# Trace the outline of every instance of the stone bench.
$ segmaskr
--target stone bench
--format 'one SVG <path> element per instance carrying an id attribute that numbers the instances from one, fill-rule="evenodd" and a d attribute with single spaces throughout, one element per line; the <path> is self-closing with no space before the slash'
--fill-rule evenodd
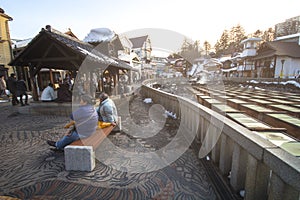
<path id="1" fill-rule="evenodd" d="M 34 114 L 51 115 L 66 116 L 70 116 L 70 114 L 72 111 L 72 102 L 65 102 L 61 103 L 55 102 L 49 102 L 35 101 L 31 101 L 29 106 L 18 106 L 18 112 L 24 114 Z"/>
<path id="2" fill-rule="evenodd" d="M 116 126 L 111 126 L 101 129 L 97 129 L 95 133 L 89 137 L 75 141 L 69 145 L 64 148 L 65 166 L 66 170 L 69 171 L 71 170 L 76 171 L 91 171 L 94 169 L 95 165 L 95 150 L 112 131 L 115 127 Z"/>

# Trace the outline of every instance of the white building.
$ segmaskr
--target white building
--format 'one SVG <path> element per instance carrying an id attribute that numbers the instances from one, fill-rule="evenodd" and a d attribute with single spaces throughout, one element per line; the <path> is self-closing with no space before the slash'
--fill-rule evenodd
<path id="1" fill-rule="evenodd" d="M 243 51 L 240 57 L 242 61 L 242 64 L 238 66 L 237 67 L 237 71 L 239 75 L 239 76 L 248 77 L 254 77 L 256 73 L 255 72 L 255 67 L 253 58 L 257 55 L 257 51 L 258 43 L 262 41 L 262 39 L 260 38 L 249 38 L 242 41 L 241 42 L 242 46 L 243 44 Z"/>

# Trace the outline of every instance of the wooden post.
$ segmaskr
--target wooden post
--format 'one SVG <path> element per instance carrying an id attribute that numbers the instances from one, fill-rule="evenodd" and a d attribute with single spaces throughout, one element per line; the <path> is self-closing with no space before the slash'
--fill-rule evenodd
<path id="1" fill-rule="evenodd" d="M 52 69 L 49 69 L 49 72 L 50 82 L 54 84 L 53 73 L 52 74 Z"/>
<path id="2" fill-rule="evenodd" d="M 36 82 L 34 72 L 34 68 L 31 66 L 29 66 L 30 80 L 32 91 L 32 96 L 34 101 L 38 101 L 39 100 L 38 95 Z"/>

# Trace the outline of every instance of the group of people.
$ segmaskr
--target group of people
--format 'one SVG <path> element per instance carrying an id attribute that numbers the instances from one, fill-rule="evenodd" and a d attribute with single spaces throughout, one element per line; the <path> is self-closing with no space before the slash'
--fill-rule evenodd
<path id="1" fill-rule="evenodd" d="M 16 75 L 13 73 L 12 72 L 6 82 L 5 79 L 3 75 L 0 76 L 0 88 L 1 96 L 4 95 L 5 95 L 9 96 L 10 95 L 6 92 L 9 91 L 12 97 L 12 101 L 11 101 L 13 106 L 18 105 L 20 102 L 21 106 L 29 105 L 28 102 L 27 87 L 25 81 L 24 82 L 22 75 L 19 79 L 19 80 L 16 79 Z M 25 96 L 25 103 L 23 100 L 23 96 Z M 19 96 L 19 100 L 18 98 Z"/>
<path id="2" fill-rule="evenodd" d="M 57 90 L 57 99 L 56 97 L 54 89 L 54 85 L 51 83 L 48 84 L 48 85 L 43 91 L 41 95 L 41 101 L 45 102 L 49 102 L 53 101 L 58 102 L 71 102 L 72 100 L 72 93 L 69 89 L 69 85 L 65 83 L 59 84 L 59 88 Z"/>
<path id="3" fill-rule="evenodd" d="M 115 105 L 113 101 L 109 97 L 106 93 L 101 93 L 99 97 L 100 102 L 97 108 L 94 107 L 93 98 L 89 95 L 85 94 L 80 97 L 80 104 L 79 108 L 72 113 L 70 117 L 71 122 L 66 125 L 65 128 L 70 128 L 67 132 L 61 139 L 57 141 L 53 141 L 49 140 L 47 142 L 49 146 L 56 147 L 52 150 L 59 151 L 63 151 L 64 147 L 81 138 L 86 138 L 90 136 L 95 132 L 98 127 L 99 122 L 104 122 L 108 123 L 113 126 L 116 126 L 117 120 L 117 110 Z"/>
<path id="4" fill-rule="evenodd" d="M 52 141 L 48 140 L 47 143 L 51 146 L 56 147 L 52 150 L 58 151 L 62 151 L 64 147 L 81 138 L 85 138 L 91 136 L 96 130 L 99 126 L 101 128 L 100 124 L 105 123 L 116 127 L 117 121 L 117 110 L 115 105 L 113 101 L 109 98 L 108 94 L 103 92 L 99 97 L 100 102 L 97 108 L 94 107 L 93 97 L 89 95 L 85 94 L 80 96 L 80 104 L 79 108 L 72 113 L 70 117 L 72 121 L 66 125 L 65 128 L 72 127 L 67 132 L 64 137 L 57 141 Z M 27 88 L 22 76 L 17 81 L 16 76 L 13 72 L 5 82 L 4 76 L 0 76 L 0 92 L 1 96 L 6 95 L 6 90 L 10 91 L 12 98 L 12 105 L 16 105 L 20 103 L 22 106 L 29 105 L 28 102 Z M 43 91 L 41 95 L 41 101 L 72 101 L 72 94 L 70 90 L 68 85 L 64 83 L 59 85 L 60 87 L 57 92 L 58 94 L 58 98 L 55 98 L 54 88 L 51 82 Z M 25 103 L 23 100 L 23 96 L 25 96 Z"/>
<path id="5" fill-rule="evenodd" d="M 16 74 L 12 72 L 6 81 L 4 75 L 0 75 L 0 96 L 2 97 L 7 96 L 10 101 L 9 97 L 11 96 L 11 101 L 13 106 L 20 104 L 22 106 L 29 105 L 28 100 L 27 87 L 22 75 L 21 75 L 17 81 L 16 76 Z M 43 91 L 41 95 L 41 100 L 45 102 L 53 101 L 62 102 L 71 102 L 72 100 L 72 93 L 70 90 L 70 86 L 67 82 L 63 82 L 65 83 L 60 84 L 58 89 L 57 92 L 57 99 L 56 97 L 54 89 L 54 85 L 50 82 L 48 85 Z"/>

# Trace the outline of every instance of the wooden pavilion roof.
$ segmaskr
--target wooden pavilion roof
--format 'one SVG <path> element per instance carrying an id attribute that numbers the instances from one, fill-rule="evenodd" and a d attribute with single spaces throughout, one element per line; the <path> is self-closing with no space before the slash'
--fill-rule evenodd
<path id="1" fill-rule="evenodd" d="M 34 68 L 34 74 L 38 73 L 41 68 L 58 69 L 74 71 L 78 71 L 84 60 L 89 63 L 89 65 L 97 66 L 98 68 L 102 68 L 115 67 L 124 70 L 134 70 L 131 66 L 124 62 L 116 58 L 113 58 L 106 55 L 95 49 L 93 45 L 86 43 L 68 35 L 51 28 L 50 26 L 47 26 L 46 29 L 43 28 L 36 37 L 33 38 L 31 42 L 27 45 L 25 49 L 18 54 L 8 65 L 15 66 L 22 66 L 20 67 L 28 66 Z"/>

